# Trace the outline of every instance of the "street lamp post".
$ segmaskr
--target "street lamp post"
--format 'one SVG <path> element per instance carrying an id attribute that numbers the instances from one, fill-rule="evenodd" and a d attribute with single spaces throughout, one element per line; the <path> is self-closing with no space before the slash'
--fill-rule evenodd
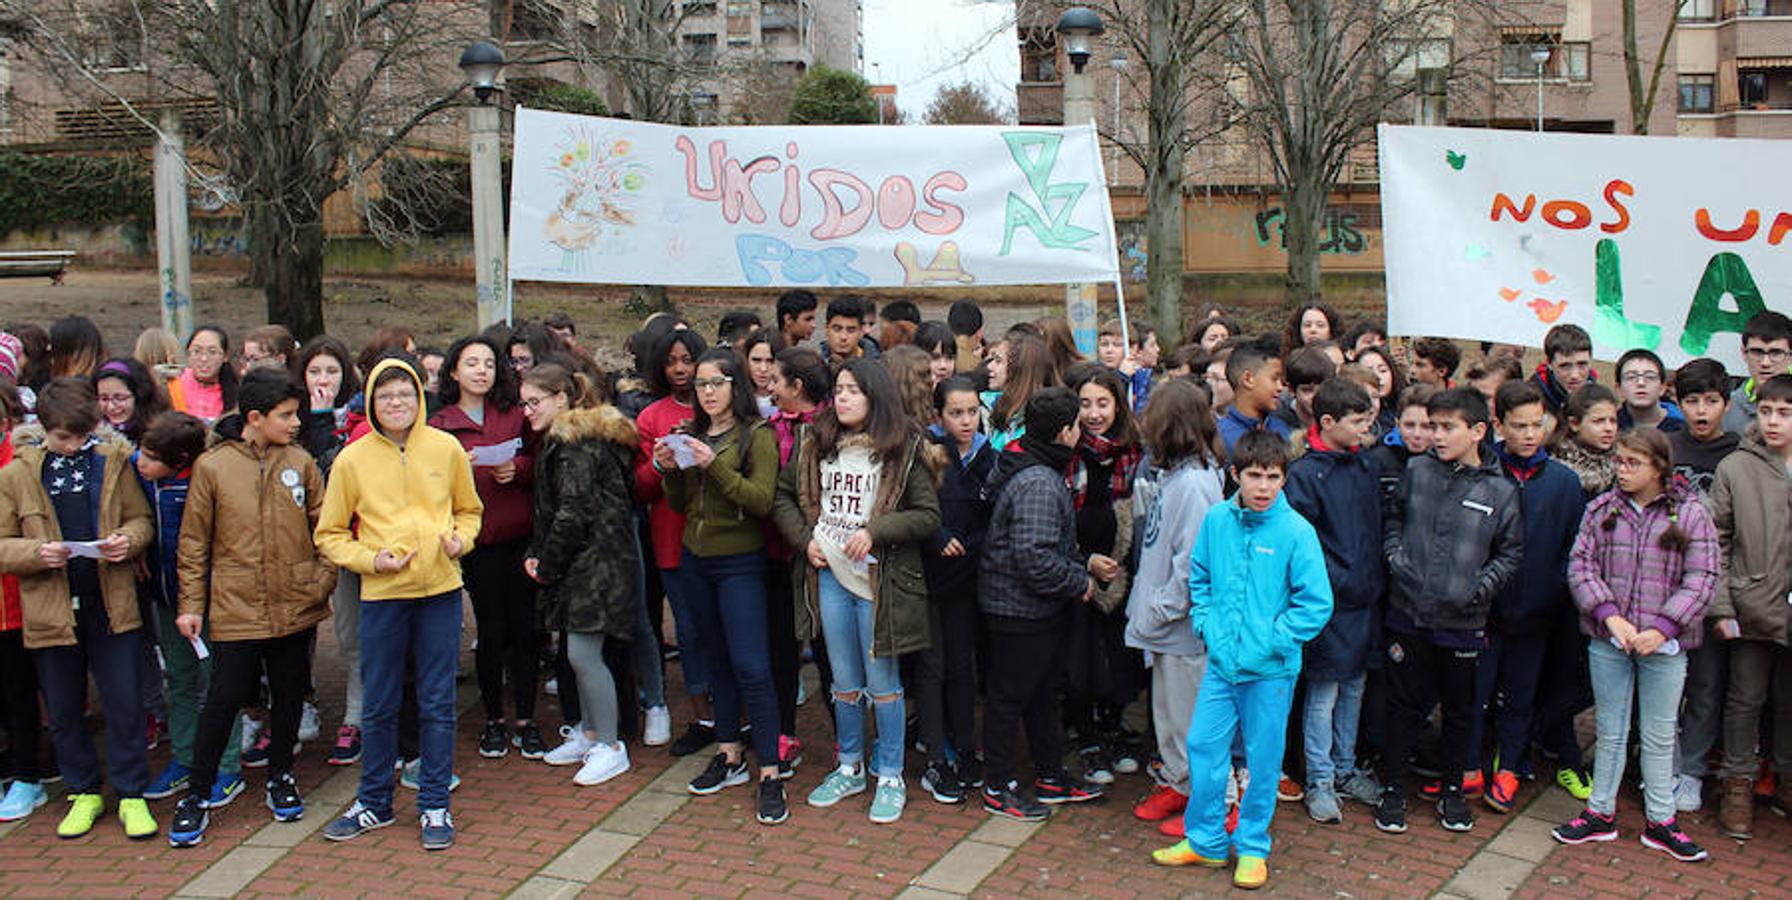
<path id="1" fill-rule="evenodd" d="M 1113 145 L 1113 152 L 1110 158 L 1108 178 L 1110 184 L 1118 184 L 1118 168 L 1120 160 L 1120 143 L 1123 124 L 1122 113 L 1122 83 L 1129 65 L 1128 57 L 1123 52 L 1117 52 L 1108 61 L 1108 65 L 1114 74 L 1113 87 L 1113 128 L 1110 141 Z"/>
<path id="2" fill-rule="evenodd" d="M 500 89 L 496 81 L 506 59 L 500 49 L 490 42 L 481 41 L 468 46 L 460 57 L 459 65 L 472 87 L 478 103 L 468 110 L 476 288 L 477 325 L 480 330 L 510 318 L 505 240 L 502 205 L 500 108 L 491 102 Z"/>
<path id="3" fill-rule="evenodd" d="M 1093 124 L 1096 113 L 1093 76 L 1084 70 L 1093 53 L 1094 39 L 1106 30 L 1099 15 L 1087 7 L 1073 7 L 1063 11 L 1056 28 L 1073 70 L 1063 76 L 1063 119 L 1066 126 Z M 1066 285 L 1066 316 L 1079 352 L 1093 359 L 1097 348 L 1097 292 L 1095 283 L 1072 283 Z"/>
<path id="4" fill-rule="evenodd" d="M 1540 133 L 1543 131 L 1543 106 L 1544 66 L 1552 55 L 1549 46 L 1539 45 L 1531 51 L 1530 56 L 1536 67 L 1537 77 L 1537 96 L 1536 131 Z"/>

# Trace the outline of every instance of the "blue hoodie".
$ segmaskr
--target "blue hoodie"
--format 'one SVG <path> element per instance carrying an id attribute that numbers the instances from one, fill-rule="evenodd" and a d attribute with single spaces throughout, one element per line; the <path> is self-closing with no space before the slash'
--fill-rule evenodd
<path id="1" fill-rule="evenodd" d="M 926 544 L 923 565 L 931 596 L 936 599 L 973 599 L 976 591 L 976 581 L 993 505 L 993 497 L 984 496 L 984 486 L 994 469 L 998 453 L 981 432 L 974 435 L 971 453 L 961 456 L 954 441 L 936 424 L 928 428 L 928 437 L 939 445 L 949 460 L 937 490 L 941 513 L 941 527 Z M 947 558 L 941 555 L 948 542 L 955 538 L 966 548 L 963 556 Z"/>
<path id="2" fill-rule="evenodd" d="M 156 528 L 156 546 L 153 553 L 145 554 L 150 576 L 148 581 L 142 585 L 156 603 L 172 608 L 178 605 L 179 595 L 177 564 L 178 546 L 191 473 L 189 468 L 172 477 L 151 481 L 138 476 L 138 480 L 153 512 Z M 141 450 L 136 450 L 130 457 L 133 473 Z"/>
<path id="3" fill-rule="evenodd" d="M 1568 562 L 1586 505 L 1578 475 L 1540 449 L 1528 460 L 1509 455 L 1502 441 L 1494 450 L 1502 472 L 1515 488 L 1518 499 L 1524 551 L 1518 572 L 1493 601 L 1489 621 L 1490 627 L 1504 634 L 1534 634 L 1546 631 L 1561 619 L 1574 605 L 1567 583 Z"/>
<path id="4" fill-rule="evenodd" d="M 1314 528 L 1279 494 L 1270 508 L 1261 513 L 1248 510 L 1235 501 L 1213 506 L 1204 518 L 1191 555 L 1189 620 L 1195 634 L 1203 640 L 1208 651 L 1209 672 L 1233 683 L 1296 677 L 1301 668 L 1303 644 L 1317 636 L 1331 618 L 1333 597 L 1322 550 Z"/>

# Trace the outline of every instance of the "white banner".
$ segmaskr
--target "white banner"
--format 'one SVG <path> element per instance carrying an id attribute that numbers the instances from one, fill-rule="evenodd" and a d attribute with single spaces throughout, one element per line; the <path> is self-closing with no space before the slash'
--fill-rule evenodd
<path id="1" fill-rule="evenodd" d="M 1653 349 L 1671 366 L 1709 355 L 1742 372 L 1739 334 L 1748 317 L 1766 307 L 1792 313 L 1792 179 L 1786 175 L 1792 144 L 1784 141 L 1549 134 L 1487 129 L 1429 128 L 1384 125 L 1379 129 L 1389 329 L 1396 334 L 1445 336 L 1539 346 L 1554 323 L 1577 323 L 1592 334 L 1597 358 L 1612 359 L 1633 346 Z"/>
<path id="2" fill-rule="evenodd" d="M 880 287 L 926 285 L 1031 284 L 1114 280 L 1118 271 L 1112 220 L 1094 127 L 888 127 L 856 126 L 692 128 L 517 109 L 509 245 L 510 274 L 517 280 L 706 286 Z"/>

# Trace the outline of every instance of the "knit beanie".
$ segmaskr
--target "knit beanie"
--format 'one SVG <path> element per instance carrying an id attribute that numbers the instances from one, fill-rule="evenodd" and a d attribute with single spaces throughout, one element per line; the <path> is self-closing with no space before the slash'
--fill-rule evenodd
<path id="1" fill-rule="evenodd" d="M 19 338 L 9 333 L 0 332 L 0 375 L 16 384 L 18 378 L 21 358 L 24 354 L 23 345 Z"/>

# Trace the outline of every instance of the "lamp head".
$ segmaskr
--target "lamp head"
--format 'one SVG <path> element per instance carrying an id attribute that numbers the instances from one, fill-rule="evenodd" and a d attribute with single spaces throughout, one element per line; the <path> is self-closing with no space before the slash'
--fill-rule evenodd
<path id="1" fill-rule="evenodd" d="M 497 78 L 506 61 L 502 52 L 498 47 L 488 41 L 479 41 L 468 46 L 461 56 L 458 65 L 465 74 L 481 104 L 487 103 L 497 90 Z"/>
<path id="2" fill-rule="evenodd" d="M 1094 38 L 1105 32 L 1105 26 L 1098 14 L 1087 7 L 1073 7 L 1064 11 L 1057 23 L 1056 29 L 1064 42 L 1067 56 L 1075 72 L 1081 74 L 1092 55 Z"/>
<path id="3" fill-rule="evenodd" d="M 1548 62 L 1552 54 L 1552 50 L 1547 46 L 1539 45 L 1530 52 L 1530 58 L 1535 65 L 1541 66 Z"/>

